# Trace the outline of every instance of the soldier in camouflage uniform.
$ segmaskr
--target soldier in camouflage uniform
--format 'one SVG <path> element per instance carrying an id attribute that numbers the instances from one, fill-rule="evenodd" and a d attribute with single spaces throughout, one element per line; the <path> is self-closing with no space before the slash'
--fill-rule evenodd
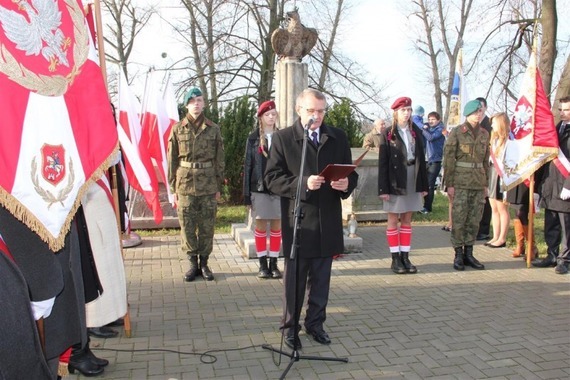
<path id="1" fill-rule="evenodd" d="M 181 231 L 181 248 L 187 255 L 190 261 L 190 268 L 183 278 L 187 282 L 193 281 L 197 275 L 201 274 L 206 280 L 211 281 L 214 277 L 208 265 L 209 256 L 212 252 L 217 202 L 220 198 L 223 180 L 224 160 L 223 143 L 220 128 L 211 121 L 205 118 L 202 112 L 205 105 L 201 91 L 197 88 L 191 88 L 183 100 L 189 112 L 185 118 L 173 126 L 168 145 L 168 181 L 177 208 Z"/>
<path id="2" fill-rule="evenodd" d="M 489 133 L 480 126 L 479 122 L 483 115 L 480 101 L 472 100 L 466 104 L 464 109 L 465 123 L 455 128 L 450 132 L 444 148 L 444 178 L 448 193 L 453 198 L 452 211 L 453 228 L 451 235 L 451 242 L 455 250 L 454 269 L 459 270 L 465 270 L 465 264 L 475 269 L 485 269 L 483 265 L 473 256 L 473 245 L 475 241 L 487 193 L 489 158 Z"/>

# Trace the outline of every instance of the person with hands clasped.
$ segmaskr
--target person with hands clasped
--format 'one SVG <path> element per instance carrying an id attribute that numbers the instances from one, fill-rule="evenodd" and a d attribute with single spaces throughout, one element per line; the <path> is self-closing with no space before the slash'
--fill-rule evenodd
<path id="1" fill-rule="evenodd" d="M 174 196 L 174 203 L 177 208 L 178 217 L 181 229 L 181 249 L 187 256 L 190 262 L 190 268 L 184 276 L 184 281 L 189 282 L 194 281 L 196 276 L 200 275 L 209 282 L 215 278 L 208 264 L 208 260 L 213 249 L 213 244 L 217 203 L 221 199 L 224 165 L 224 151 L 220 127 L 205 117 L 203 113 L 205 101 L 199 88 L 195 87 L 187 92 L 184 99 L 184 104 L 188 111 L 187 116 L 173 126 L 168 145 L 168 180 L 171 192 Z"/>
<path id="2" fill-rule="evenodd" d="M 270 192 L 281 197 L 281 214 L 283 237 L 283 252 L 285 257 L 284 276 L 284 316 L 280 326 L 285 336 L 285 344 L 291 348 L 301 349 L 301 343 L 298 336 L 300 326 L 295 323 L 299 320 L 306 289 L 308 297 L 304 326 L 307 333 L 319 344 L 331 344 L 331 339 L 324 329 L 329 293 L 333 255 L 343 254 L 344 248 L 341 199 L 346 199 L 357 185 L 358 174 L 354 171 L 345 178 L 329 182 L 322 176 L 318 175 L 329 164 L 352 164 L 351 150 L 346 133 L 338 128 L 323 124 L 326 108 L 326 99 L 322 93 L 313 89 L 305 89 L 298 97 L 296 103 L 296 111 L 300 118 L 290 127 L 279 130 L 273 134 L 271 150 L 265 173 L 265 181 Z M 295 226 L 295 199 L 299 180 L 301 188 L 300 206 L 302 213 L 300 224 L 297 254 L 294 261 L 290 257 Z M 307 132 L 309 140 L 307 142 L 304 171 L 300 173 L 303 145 Z"/>
<path id="3" fill-rule="evenodd" d="M 453 267 L 457 270 L 463 271 L 466 265 L 479 270 L 485 269 L 483 265 L 473 256 L 473 248 L 488 192 L 489 157 L 490 153 L 489 134 L 480 124 L 483 112 L 480 100 L 471 100 L 465 105 L 463 113 L 466 117 L 466 121 L 451 131 L 444 147 L 444 180 L 447 191 L 453 201 L 452 208 L 453 227 L 451 233 L 451 242 L 455 252 Z"/>
<path id="4" fill-rule="evenodd" d="M 396 274 L 416 273 L 417 269 L 409 260 L 411 245 L 412 229 L 411 225 L 413 212 L 421 211 L 423 198 L 428 194 L 428 183 L 422 132 L 411 120 L 412 110 L 412 100 L 408 97 L 400 97 L 390 106 L 394 113 L 392 126 L 382 133 L 380 141 L 378 175 L 378 193 L 383 202 L 383 208 L 388 214 L 386 233 L 388 244 L 392 258 L 391 268 Z"/>
<path id="5" fill-rule="evenodd" d="M 256 251 L 260 265 L 258 277 L 265 279 L 269 278 L 280 279 L 282 275 L 277 265 L 281 244 L 280 198 L 269 192 L 263 178 L 270 149 L 273 134 L 276 130 L 278 115 L 274 101 L 265 101 L 259 106 L 257 114 L 259 125 L 248 137 L 245 151 L 243 187 L 244 203 L 251 209 L 255 224 L 254 236 Z M 270 227 L 269 248 L 269 264 L 267 260 L 267 228 L 268 222 Z"/>

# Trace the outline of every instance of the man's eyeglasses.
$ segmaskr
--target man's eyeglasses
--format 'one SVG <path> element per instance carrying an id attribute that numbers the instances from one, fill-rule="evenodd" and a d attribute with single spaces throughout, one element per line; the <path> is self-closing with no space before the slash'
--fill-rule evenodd
<path id="1" fill-rule="evenodd" d="M 326 110 L 324 109 L 317 110 L 313 109 L 308 109 L 304 107 L 300 107 L 307 111 L 307 113 L 312 114 L 316 114 L 314 113 L 321 115 L 325 114 Z"/>

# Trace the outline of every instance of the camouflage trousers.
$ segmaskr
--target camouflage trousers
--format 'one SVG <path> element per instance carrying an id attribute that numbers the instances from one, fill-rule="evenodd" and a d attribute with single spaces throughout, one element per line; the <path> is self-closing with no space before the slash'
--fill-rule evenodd
<path id="1" fill-rule="evenodd" d="M 474 245 L 485 202 L 484 189 L 478 190 L 460 189 L 456 188 L 452 206 L 452 220 L 451 243 L 454 248 L 469 245 Z"/>
<path id="2" fill-rule="evenodd" d="M 178 195 L 178 204 L 177 209 L 181 230 L 181 249 L 188 257 L 198 255 L 209 256 L 212 251 L 217 207 L 217 203 L 214 194 L 202 196 L 194 196 Z"/>

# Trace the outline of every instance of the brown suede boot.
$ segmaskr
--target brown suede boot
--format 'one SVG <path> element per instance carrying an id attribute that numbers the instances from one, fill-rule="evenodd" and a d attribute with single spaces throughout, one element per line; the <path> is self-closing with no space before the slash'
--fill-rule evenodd
<path id="1" fill-rule="evenodd" d="M 536 245 L 535 235 L 534 234 L 534 229 L 532 232 L 532 248 L 530 249 L 531 255 L 531 260 L 535 259 L 538 255 L 538 249 Z M 526 249 L 526 247 L 530 237 L 529 232 L 529 226 L 527 225 L 522 225 L 524 233 L 524 238 L 525 242 L 524 244 Z M 524 255 L 525 250 L 523 248 L 523 257 Z"/>
<path id="2" fill-rule="evenodd" d="M 512 257 L 520 257 L 524 256 L 525 250 L 526 230 L 522 223 L 519 219 L 514 219 L 514 228 L 516 244 L 516 247 L 512 254 Z"/>

